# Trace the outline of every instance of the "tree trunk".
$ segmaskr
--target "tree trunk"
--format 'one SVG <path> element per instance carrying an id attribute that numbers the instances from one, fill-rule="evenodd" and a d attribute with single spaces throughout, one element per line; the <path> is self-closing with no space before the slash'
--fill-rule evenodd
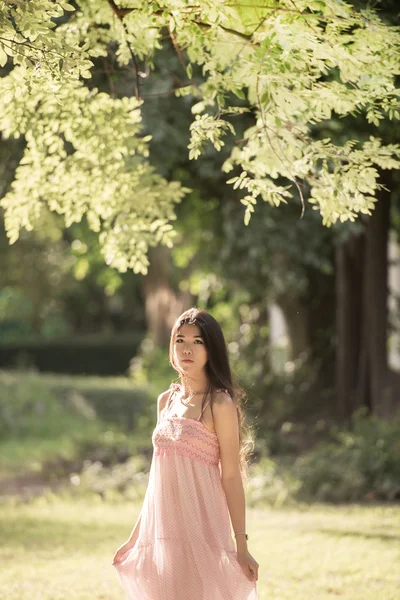
<path id="1" fill-rule="evenodd" d="M 336 300 L 337 304 L 336 317 L 337 337 L 336 360 L 336 376 L 337 414 L 340 419 L 350 418 L 355 409 L 365 405 L 372 413 L 387 418 L 391 412 L 391 379 L 388 367 L 387 346 L 388 314 L 387 302 L 388 294 L 388 235 L 390 223 L 390 193 L 382 191 L 363 234 L 350 237 L 348 241 L 336 249 Z"/>
<path id="2" fill-rule="evenodd" d="M 312 352 L 311 357 L 313 363 L 318 370 L 318 382 L 322 389 L 333 389 L 335 380 L 335 352 L 333 343 L 335 315 L 336 306 L 335 301 L 335 278 L 333 274 L 323 273 L 317 269 L 308 267 L 307 272 L 307 277 L 308 281 L 306 302 L 309 314 L 308 320 L 310 347 Z"/>
<path id="3" fill-rule="evenodd" d="M 192 299 L 189 292 L 179 293 L 175 292 L 170 283 L 172 268 L 172 263 L 170 252 L 167 248 L 159 246 L 154 248 L 149 251 L 149 256 L 150 264 L 147 275 L 143 279 L 142 289 L 144 294 L 145 304 L 145 310 L 149 334 L 155 345 L 167 345 L 169 341 L 170 333 L 172 327 L 177 317 L 185 310 L 190 307 Z"/>
<path id="4" fill-rule="evenodd" d="M 373 413 L 383 417 L 390 415 L 390 391 L 387 346 L 388 316 L 388 238 L 390 219 L 390 193 L 382 192 L 380 198 L 368 223 L 366 233 L 365 264 L 365 282 L 363 302 L 362 325 L 362 339 L 363 349 L 360 366 L 358 392 L 358 403 L 365 403 Z"/>
<path id="5" fill-rule="evenodd" d="M 356 390 L 358 379 L 359 356 L 361 349 L 361 325 L 363 286 L 363 264 L 365 240 L 363 235 L 353 236 L 344 244 L 336 248 L 336 327 L 337 334 L 336 355 L 336 376 L 337 414 L 339 419 L 343 420 L 350 416 L 357 407 L 356 402 Z"/>

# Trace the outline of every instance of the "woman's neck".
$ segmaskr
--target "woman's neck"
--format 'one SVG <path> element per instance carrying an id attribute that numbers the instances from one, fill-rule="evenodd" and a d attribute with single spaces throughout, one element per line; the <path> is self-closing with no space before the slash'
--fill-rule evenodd
<path id="1" fill-rule="evenodd" d="M 183 395 L 186 397 L 190 395 L 199 394 L 204 394 L 208 388 L 209 382 L 207 377 L 205 374 L 197 377 L 181 377 L 181 384 L 183 391 Z"/>

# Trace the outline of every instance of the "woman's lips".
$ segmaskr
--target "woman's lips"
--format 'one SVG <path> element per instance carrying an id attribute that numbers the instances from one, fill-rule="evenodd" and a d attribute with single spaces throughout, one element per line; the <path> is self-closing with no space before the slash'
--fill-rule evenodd
<path id="1" fill-rule="evenodd" d="M 194 362 L 193 360 L 189 359 L 182 359 L 182 362 L 191 362 L 189 363 Z"/>

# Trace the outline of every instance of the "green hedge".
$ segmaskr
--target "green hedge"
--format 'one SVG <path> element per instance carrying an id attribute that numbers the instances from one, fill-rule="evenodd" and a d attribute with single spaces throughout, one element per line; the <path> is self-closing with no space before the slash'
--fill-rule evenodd
<path id="1" fill-rule="evenodd" d="M 81 386 L 69 382 L 65 383 L 61 382 L 50 384 L 50 388 L 58 398 L 62 398 L 71 404 L 79 406 L 81 397 L 85 399 L 94 410 L 97 417 L 106 422 L 115 423 L 124 431 L 132 431 L 138 426 L 145 429 L 152 424 L 156 416 L 156 397 L 150 396 L 149 388 L 129 385 L 125 387 L 115 387 L 111 385 L 104 385 L 103 381 L 85 386 L 83 381 Z"/>
<path id="2" fill-rule="evenodd" d="M 38 374 L 14 370 L 7 372 L 0 371 L 0 479 L 32 471 L 46 472 L 50 479 L 68 475 L 71 471 L 80 470 L 84 461 L 100 461 L 105 465 L 117 463 L 141 452 L 151 446 L 151 432 L 154 427 L 156 416 L 156 399 L 149 388 L 134 386 L 126 377 L 109 378 Z"/>
<path id="3" fill-rule="evenodd" d="M 128 378 L 110 378 L 55 375 L 46 375 L 16 371 L 0 372 L 0 435 L 29 436 L 48 434 L 52 437 L 60 426 L 63 431 L 67 429 L 66 423 L 70 416 L 89 422 L 100 420 L 104 423 L 113 423 L 122 431 L 132 431 L 138 427 L 147 431 L 154 423 L 156 412 L 156 398 L 148 387 L 133 385 Z"/>
<path id="4" fill-rule="evenodd" d="M 0 369 L 7 369 L 16 367 L 23 368 L 34 368 L 42 372 L 47 372 L 83 375 L 116 375 L 125 374 L 129 368 L 130 362 L 137 352 L 144 334 L 140 332 L 136 334 L 107 336 L 101 335 L 64 338 L 66 339 L 37 340 L 9 343 L 0 343 Z"/>

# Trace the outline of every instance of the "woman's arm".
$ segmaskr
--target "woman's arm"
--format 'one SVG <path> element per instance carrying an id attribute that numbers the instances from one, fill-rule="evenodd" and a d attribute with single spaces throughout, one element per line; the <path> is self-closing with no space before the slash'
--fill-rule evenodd
<path id="1" fill-rule="evenodd" d="M 166 405 L 168 399 L 171 393 L 172 393 L 170 389 L 160 394 L 157 400 L 157 424 L 159 423 L 160 419 L 161 412 L 163 411 Z"/>
<path id="2" fill-rule="evenodd" d="M 167 391 L 160 394 L 157 400 L 157 424 L 158 424 L 162 410 L 165 408 L 165 405 L 170 393 L 170 390 Z M 141 518 L 142 511 L 141 509 L 137 520 L 129 537 L 128 541 L 135 543 L 138 538 L 140 530 Z"/>
<path id="3" fill-rule="evenodd" d="M 125 555 L 130 549 L 134 547 L 139 536 L 141 523 L 141 520 L 143 505 L 135 524 L 127 541 L 122 544 L 115 553 L 114 555 L 112 564 L 115 566 L 123 559 Z M 163 393 L 158 397 L 157 404 L 157 424 L 158 424 L 162 410 L 164 409 L 170 393 L 169 391 Z"/>
<path id="4" fill-rule="evenodd" d="M 213 405 L 214 426 L 220 446 L 221 460 L 221 479 L 227 502 L 233 529 L 235 533 L 246 532 L 245 496 L 240 468 L 239 451 L 239 424 L 236 406 L 228 394 L 221 392 L 215 394 Z M 239 535 L 235 538 L 239 562 L 249 579 L 257 579 L 258 565 L 247 549 L 247 541 L 245 535 Z"/>

